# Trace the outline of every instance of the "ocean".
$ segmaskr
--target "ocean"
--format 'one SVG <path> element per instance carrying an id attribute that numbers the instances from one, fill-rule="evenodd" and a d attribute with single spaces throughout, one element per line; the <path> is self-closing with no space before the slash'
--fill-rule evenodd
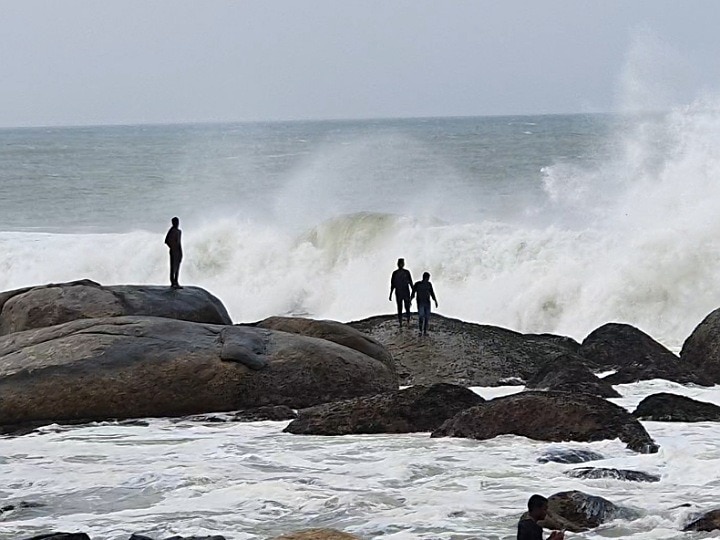
<path id="1" fill-rule="evenodd" d="M 416 279 L 429 270 L 443 315 L 528 332 L 553 332 L 581 339 L 596 327 L 609 321 L 632 323 L 676 351 L 701 319 L 720 304 L 720 112 L 697 105 L 662 114 L 640 116 L 580 115 L 195 125 L 0 129 L 0 289 L 86 278 L 106 284 L 168 283 L 168 254 L 162 242 L 172 216 L 179 216 L 186 250 L 179 281 L 208 289 L 224 301 L 236 322 L 249 322 L 280 313 L 346 321 L 393 311 L 388 299 L 389 276 L 401 256 Z M 165 535 L 221 533 L 235 540 L 260 539 L 297 527 L 330 525 L 374 539 L 512 539 L 514 524 L 530 493 L 581 489 L 639 509 L 639 520 L 614 522 L 577 538 L 675 539 L 705 537 L 677 532 L 692 511 L 712 509 L 720 484 L 720 428 L 714 424 L 644 424 L 663 447 L 658 455 L 633 456 L 618 441 L 563 445 L 590 448 L 607 455 L 603 465 L 661 473 L 660 484 L 571 479 L 562 474 L 570 465 L 538 464 L 535 457 L 552 445 L 509 436 L 486 442 L 429 438 L 426 434 L 321 438 L 281 434 L 283 423 L 212 425 L 156 419 L 143 426 L 48 427 L 38 434 L 0 440 L 0 497 L 9 502 L 25 500 L 46 505 L 0 514 L 0 538 L 9 540 L 48 530 L 83 530 L 100 539 L 124 539 L 133 531 Z M 621 387 L 621 404 L 631 409 L 644 395 L 667 389 L 720 403 L 719 391 L 650 381 Z M 484 397 L 520 389 L 478 389 Z"/>

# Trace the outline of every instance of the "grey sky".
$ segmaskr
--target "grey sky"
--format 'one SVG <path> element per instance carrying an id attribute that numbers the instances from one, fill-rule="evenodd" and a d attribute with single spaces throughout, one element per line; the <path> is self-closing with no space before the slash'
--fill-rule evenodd
<path id="1" fill-rule="evenodd" d="M 604 111 L 691 99 L 698 89 L 716 88 L 720 79 L 717 60 L 720 56 L 720 4 L 714 0 L 543 0 L 407 1 L 285 0 L 281 1 L 81 0 L 0 0 L 0 126 L 97 124 L 119 123 L 508 114 Z"/>

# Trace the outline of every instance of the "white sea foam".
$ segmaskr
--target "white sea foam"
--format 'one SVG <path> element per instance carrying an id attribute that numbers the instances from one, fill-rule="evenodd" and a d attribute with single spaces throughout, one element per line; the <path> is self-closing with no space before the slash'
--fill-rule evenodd
<path id="1" fill-rule="evenodd" d="M 299 436 L 280 433 L 285 423 L 210 424 L 154 419 L 148 427 L 104 425 L 68 428 L 47 427 L 41 434 L 1 439 L 0 491 L 6 504 L 23 500 L 47 506 L 13 511 L 0 518 L 0 539 L 9 540 L 51 530 L 86 531 L 98 539 L 124 539 L 133 531 L 164 538 L 173 534 L 223 534 L 232 539 L 264 539 L 285 531 L 311 526 L 332 526 L 354 532 L 365 538 L 412 539 L 514 539 L 514 525 L 530 493 L 549 493 L 576 488 L 636 509 L 640 517 L 632 521 L 618 520 L 572 539 L 631 538 L 638 540 L 672 540 L 694 512 L 715 508 L 720 472 L 720 427 L 714 423 L 645 423 L 662 448 L 656 455 L 639 455 L 628 451 L 620 441 L 550 444 L 508 435 L 484 442 L 459 439 L 430 439 L 427 434 L 327 437 Z M 535 462 L 540 453 L 555 447 L 584 447 L 603 454 L 606 459 L 590 465 L 640 470 L 660 475 L 663 480 L 655 484 L 569 478 L 563 473 L 576 465 Z M 663 390 L 683 393 L 720 404 L 720 388 L 686 388 L 664 380 L 619 386 L 624 397 L 615 401 L 631 408 L 646 394 Z M 516 388 L 476 388 L 487 399 L 520 390 Z M 704 538 L 703 534 L 687 534 L 683 538 Z M 690 502 L 691 508 L 677 507 Z"/>

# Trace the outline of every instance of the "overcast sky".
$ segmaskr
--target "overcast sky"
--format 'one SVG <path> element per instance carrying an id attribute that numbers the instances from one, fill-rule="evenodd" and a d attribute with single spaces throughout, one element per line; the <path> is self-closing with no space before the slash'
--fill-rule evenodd
<path id="1" fill-rule="evenodd" d="M 108 0 L 0 0 L 0 126 L 197 122 L 214 121 L 590 112 L 663 106 L 692 99 L 699 90 L 714 90 L 720 81 L 720 2 L 714 0 L 434 0 L 361 0 L 260 0 L 256 1 Z"/>

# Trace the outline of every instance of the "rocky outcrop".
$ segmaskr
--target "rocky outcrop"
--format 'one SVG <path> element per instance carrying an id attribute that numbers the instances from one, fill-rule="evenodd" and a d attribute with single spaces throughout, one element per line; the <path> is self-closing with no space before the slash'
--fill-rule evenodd
<path id="1" fill-rule="evenodd" d="M 360 540 L 359 537 L 333 529 L 309 529 L 292 533 L 289 533 L 275 538 L 274 540 Z"/>
<path id="2" fill-rule="evenodd" d="M 571 441 L 588 442 L 619 438 L 632 450 L 644 453 L 656 452 L 658 447 L 639 422 L 624 409 L 598 397 L 585 394 L 572 394 L 557 392 L 543 392 L 531 391 L 494 399 L 461 412 L 432 433 L 432 437 L 462 437 L 483 440 L 490 439 L 500 435 L 511 434 L 527 437 L 531 439 L 554 442 Z"/>
<path id="3" fill-rule="evenodd" d="M 114 317 L 104 319 L 82 320 L 0 337 L 0 424 L 5 426 L 37 422 L 55 422 L 160 416 L 182 416 L 208 412 L 246 409 L 269 405 L 284 405 L 295 408 L 398 389 L 396 376 L 386 365 L 354 350 L 324 340 L 263 329 L 203 324 L 152 317 Z"/>
<path id="4" fill-rule="evenodd" d="M 583 393 L 604 397 L 620 397 L 619 393 L 613 389 L 611 385 L 594 375 L 590 369 L 584 365 L 582 357 L 572 354 L 563 354 L 545 363 L 532 377 L 527 380 L 526 389 L 546 390 Z"/>
<path id="5" fill-rule="evenodd" d="M 691 368 L 705 374 L 713 384 L 720 384 L 720 308 L 709 314 L 694 330 L 684 343 L 680 355 L 681 360 Z"/>
<path id="6" fill-rule="evenodd" d="M 711 381 L 704 373 L 693 368 L 647 334 L 629 324 L 608 323 L 593 331 L 582 343 L 579 354 L 588 360 L 590 367 L 599 370 L 617 370 L 603 380 L 611 384 L 622 384 L 658 378 L 678 382 L 682 384 L 691 383 L 711 386 Z"/>
<path id="7" fill-rule="evenodd" d="M 579 449 L 553 449 L 546 452 L 536 459 L 540 463 L 546 463 L 550 462 L 568 464 L 581 463 L 606 459 L 603 455 L 589 450 Z"/>
<path id="8" fill-rule="evenodd" d="M 565 530 L 573 532 L 581 532 L 595 528 L 604 523 L 620 517 L 630 517 L 631 513 L 617 506 L 604 498 L 587 494 L 579 491 L 568 491 L 555 494 L 548 498 L 548 514 L 546 519 L 541 522 L 542 527 L 555 530 Z"/>
<path id="9" fill-rule="evenodd" d="M 570 339 L 551 335 L 522 334 L 499 327 L 469 323 L 433 314 L 430 324 L 430 336 L 419 340 L 414 325 L 399 332 L 395 316 L 380 316 L 349 323 L 354 328 L 366 334 L 386 347 L 393 356 L 401 385 L 430 384 L 444 382 L 467 386 L 494 386 L 507 383 L 521 384 L 535 373 L 543 363 L 564 353 L 574 352 L 578 345 Z"/>
<path id="10" fill-rule="evenodd" d="M 720 406 L 710 403 L 698 401 L 687 397 L 670 393 L 657 393 L 644 398 L 638 405 L 633 415 L 639 419 L 647 421 L 689 422 L 720 421 Z"/>
<path id="11" fill-rule="evenodd" d="M 327 340 L 358 351 L 382 362 L 392 369 L 394 369 L 393 359 L 389 351 L 381 344 L 367 335 L 348 325 L 339 322 L 327 320 L 318 320 L 296 317 L 271 317 L 254 324 L 258 327 L 303 335 Z"/>
<path id="12" fill-rule="evenodd" d="M 122 316 L 151 316 L 205 323 L 229 325 L 232 321 L 220 300 L 201 288 L 187 287 L 178 290 L 159 286 L 103 286 L 88 279 L 74 282 L 33 287 L 0 293 L 0 335 L 32 329 L 47 327 L 80 319 L 89 319 Z"/>
<path id="13" fill-rule="evenodd" d="M 612 479 L 637 482 L 660 482 L 660 476 L 650 474 L 639 471 L 609 468 L 582 467 L 573 469 L 565 472 L 566 475 L 574 478 L 589 479 Z"/>
<path id="14" fill-rule="evenodd" d="M 326 435 L 427 432 L 432 431 L 461 411 L 483 402 L 483 398 L 466 388 L 449 384 L 437 384 L 430 386 L 417 386 L 394 392 L 321 405 L 300 411 L 297 419 L 290 423 L 284 431 L 295 434 Z"/>
<path id="15" fill-rule="evenodd" d="M 691 531 L 699 531 L 708 532 L 718 530 L 720 530 L 720 509 L 715 509 L 694 520 L 682 530 L 686 532 Z"/>

